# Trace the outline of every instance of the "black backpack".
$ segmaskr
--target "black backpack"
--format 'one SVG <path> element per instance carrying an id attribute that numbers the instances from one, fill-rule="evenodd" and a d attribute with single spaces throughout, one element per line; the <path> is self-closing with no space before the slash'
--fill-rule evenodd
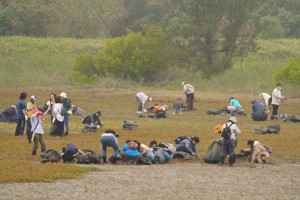
<path id="1" fill-rule="evenodd" d="M 232 122 L 232 124 L 228 126 L 226 122 L 226 127 L 222 130 L 221 134 L 221 138 L 222 137 L 226 139 L 229 139 L 231 136 L 231 129 L 230 128 L 233 124 Z"/>
<path id="2" fill-rule="evenodd" d="M 182 141 L 188 137 L 185 136 L 180 136 L 175 139 L 175 144 L 178 144 Z"/>
<path id="3" fill-rule="evenodd" d="M 158 118 L 166 118 L 166 111 L 162 110 L 156 110 L 155 113 L 155 117 Z"/>

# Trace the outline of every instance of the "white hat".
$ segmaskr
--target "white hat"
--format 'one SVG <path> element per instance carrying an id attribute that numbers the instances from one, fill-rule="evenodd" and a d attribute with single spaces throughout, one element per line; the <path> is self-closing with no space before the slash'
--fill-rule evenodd
<path id="1" fill-rule="evenodd" d="M 62 93 L 58 96 L 66 98 L 67 100 L 67 94 L 64 92 L 60 92 Z"/>
<path id="2" fill-rule="evenodd" d="M 183 82 L 180 84 L 184 85 L 187 83 Z"/>
<path id="3" fill-rule="evenodd" d="M 32 94 L 31 99 L 36 101 L 37 99 L 35 95 L 33 95 Z"/>
<path id="4" fill-rule="evenodd" d="M 231 117 L 230 120 L 231 121 L 234 123 L 238 123 L 237 119 L 235 118 L 237 117 Z"/>

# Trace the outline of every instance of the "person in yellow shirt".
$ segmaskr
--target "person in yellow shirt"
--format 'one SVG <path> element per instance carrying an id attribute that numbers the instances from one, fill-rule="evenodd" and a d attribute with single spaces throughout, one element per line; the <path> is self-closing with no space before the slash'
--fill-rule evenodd
<path id="1" fill-rule="evenodd" d="M 36 96 L 32 95 L 30 101 L 27 103 L 26 108 L 28 120 L 27 121 L 27 133 L 26 131 L 28 140 L 29 143 L 33 142 L 31 140 L 32 135 L 31 128 L 31 121 L 30 119 L 33 114 L 33 112 L 36 108 L 37 109 L 35 102 L 37 100 Z"/>

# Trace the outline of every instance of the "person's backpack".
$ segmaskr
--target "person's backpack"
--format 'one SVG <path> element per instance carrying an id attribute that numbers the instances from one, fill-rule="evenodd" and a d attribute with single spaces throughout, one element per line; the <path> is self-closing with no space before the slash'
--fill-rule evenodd
<path id="1" fill-rule="evenodd" d="M 65 109 L 62 105 L 60 113 L 62 116 L 66 116 L 68 114 L 67 109 Z"/>
<path id="2" fill-rule="evenodd" d="M 205 152 L 204 161 L 207 163 L 219 163 L 220 159 L 220 156 L 222 147 L 221 140 L 215 140 L 209 147 L 206 153 Z"/>
<path id="3" fill-rule="evenodd" d="M 156 118 L 166 118 L 166 111 L 162 110 L 156 110 L 155 113 L 154 112 Z"/>
<path id="4" fill-rule="evenodd" d="M 40 161 L 41 163 L 52 162 L 59 162 L 61 160 L 61 156 L 60 155 L 57 151 L 52 149 L 50 149 L 46 150 L 47 151 L 41 153 L 40 156 Z"/>
<path id="5" fill-rule="evenodd" d="M 228 126 L 226 122 L 226 127 L 222 129 L 224 130 L 221 131 L 221 137 L 226 138 L 224 139 L 229 139 L 231 136 L 231 129 L 230 128 L 233 124 L 232 122 L 232 124 Z"/>
<path id="6" fill-rule="evenodd" d="M 124 120 L 122 124 L 122 129 L 127 130 L 135 130 L 139 127 L 138 126 L 137 122 L 132 121 L 128 120 Z"/>
<path id="7" fill-rule="evenodd" d="M 128 144 L 128 148 L 133 150 L 137 150 L 138 148 L 138 143 L 134 142 L 129 142 Z"/>
<path id="8" fill-rule="evenodd" d="M 86 151 L 85 154 L 81 155 L 77 155 L 76 157 L 77 159 L 77 163 L 80 164 L 100 164 L 101 162 L 101 156 L 97 154 L 96 154 L 91 150 L 84 150 Z"/>
<path id="9" fill-rule="evenodd" d="M 185 136 L 180 136 L 175 139 L 175 144 L 178 144 L 182 141 L 188 137 Z"/>

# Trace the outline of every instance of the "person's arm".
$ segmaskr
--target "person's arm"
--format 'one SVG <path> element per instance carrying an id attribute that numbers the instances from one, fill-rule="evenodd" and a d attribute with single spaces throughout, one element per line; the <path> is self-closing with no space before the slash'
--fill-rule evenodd
<path id="1" fill-rule="evenodd" d="M 89 116 L 91 123 L 92 124 L 94 125 L 95 124 L 94 115 L 95 114 L 92 114 Z"/>
<path id="2" fill-rule="evenodd" d="M 142 151 L 140 155 L 142 155 L 148 153 L 150 151 L 149 147 L 143 144 L 141 144 L 141 148 L 143 148 L 143 153 Z"/>
<path id="3" fill-rule="evenodd" d="M 257 157 L 258 153 L 259 152 L 254 149 L 252 155 L 251 162 L 254 162 Z"/>
<path id="4" fill-rule="evenodd" d="M 183 93 L 186 94 L 187 94 L 188 90 L 187 86 L 184 86 L 184 88 Z"/>
<path id="5" fill-rule="evenodd" d="M 33 106 L 32 108 L 30 102 L 28 102 L 26 107 L 28 111 L 32 110 L 33 108 Z"/>
<path id="6" fill-rule="evenodd" d="M 193 151 L 190 147 L 190 145 L 191 141 L 185 141 L 185 147 L 187 151 L 191 154 L 193 153 Z"/>
<path id="7" fill-rule="evenodd" d="M 82 155 L 86 154 L 82 151 L 78 149 L 78 152 Z"/>
<path id="8" fill-rule="evenodd" d="M 96 119 L 99 125 L 101 125 L 102 124 L 98 116 Z"/>

